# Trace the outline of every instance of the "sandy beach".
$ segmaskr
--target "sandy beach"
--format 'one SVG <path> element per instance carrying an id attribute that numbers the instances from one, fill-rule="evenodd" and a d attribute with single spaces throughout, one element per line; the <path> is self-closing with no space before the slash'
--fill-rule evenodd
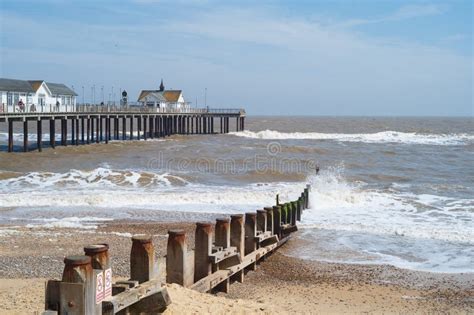
<path id="1" fill-rule="evenodd" d="M 474 312 L 474 274 L 451 274 L 419 272 L 400 269 L 386 265 L 354 265 L 306 261 L 287 256 L 298 243 L 294 239 L 258 266 L 257 272 L 248 272 L 243 283 L 233 283 L 228 294 L 202 294 L 174 285 L 168 285 L 172 304 L 165 313 L 171 314 L 224 313 L 240 314 L 247 313 L 446 313 L 457 313 L 462 314 Z M 135 234 L 152 234 L 157 254 L 160 260 L 160 271 L 165 270 L 163 257 L 166 247 L 167 229 L 182 228 L 187 231 L 188 247 L 192 248 L 194 223 L 156 223 L 115 221 L 103 224 L 94 229 L 84 230 L 74 229 L 11 227 L 1 226 L 0 253 L 0 314 L 34 314 L 43 310 L 44 280 L 61 277 L 64 256 L 81 253 L 84 245 L 103 242 L 109 243 L 113 269 L 115 278 L 127 278 L 129 270 L 130 235 Z"/>

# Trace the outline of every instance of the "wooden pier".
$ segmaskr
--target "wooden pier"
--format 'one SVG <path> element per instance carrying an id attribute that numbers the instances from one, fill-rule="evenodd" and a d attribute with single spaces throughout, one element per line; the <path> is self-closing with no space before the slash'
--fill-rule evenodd
<path id="1" fill-rule="evenodd" d="M 245 109 L 204 109 L 168 110 L 164 111 L 156 108 L 131 107 L 127 108 L 117 107 L 79 106 L 73 111 L 68 112 L 8 113 L 0 113 L 0 125 L 5 122 L 8 131 L 7 144 L 8 152 L 13 152 L 14 146 L 14 123 L 23 123 L 23 151 L 26 152 L 30 150 L 28 135 L 30 123 L 36 125 L 36 149 L 41 152 L 44 144 L 43 137 L 43 122 L 48 120 L 49 134 L 48 146 L 54 149 L 57 144 L 56 137 L 57 128 L 59 124 L 60 146 L 98 143 L 103 142 L 107 143 L 112 140 L 143 140 L 166 137 L 176 134 L 182 135 L 227 133 L 231 130 L 240 131 L 245 129 Z M 230 121 L 235 120 L 235 125 Z"/>

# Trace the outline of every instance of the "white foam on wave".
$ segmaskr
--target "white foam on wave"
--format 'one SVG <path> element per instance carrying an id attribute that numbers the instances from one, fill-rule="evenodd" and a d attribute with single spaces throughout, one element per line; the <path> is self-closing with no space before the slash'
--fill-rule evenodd
<path id="1" fill-rule="evenodd" d="M 278 192 L 283 200 L 289 200 L 298 196 L 301 192 L 304 186 L 300 185 L 289 186 L 290 184 L 279 183 L 268 185 L 251 185 L 239 187 L 226 186 L 191 186 L 162 189 L 158 191 L 130 190 L 113 190 L 103 191 L 83 189 L 75 191 L 73 194 L 61 191 L 53 192 L 51 190 L 30 192 L 11 192 L 0 194 L 0 207 L 15 207 L 28 208 L 51 207 L 57 208 L 64 212 L 69 208 L 88 207 L 111 209 L 123 208 L 128 209 L 143 209 L 172 211 L 177 210 L 189 212 L 214 213 L 229 213 L 255 210 L 264 206 L 274 204 L 276 195 Z M 118 210 L 108 213 L 112 217 L 118 214 Z"/>
<path id="2" fill-rule="evenodd" d="M 474 135 L 466 134 L 431 134 L 411 133 L 395 131 L 385 131 L 374 133 L 360 133 L 356 134 L 344 133 L 329 133 L 307 132 L 308 133 L 298 132 L 287 133 L 271 130 L 267 130 L 255 132 L 247 131 L 233 132 L 228 134 L 241 137 L 257 139 L 274 140 L 296 139 L 317 140 L 332 140 L 342 142 L 384 143 L 414 144 L 435 145 L 465 145 L 474 142 Z"/>
<path id="3" fill-rule="evenodd" d="M 53 190 L 60 189 L 62 190 L 84 188 L 90 189 L 131 188 L 146 188 L 169 187 L 174 184 L 184 186 L 188 183 L 184 178 L 167 173 L 160 174 L 156 173 L 130 170 L 115 170 L 104 167 L 100 167 L 89 171 L 86 171 L 73 169 L 67 172 L 62 173 L 46 172 L 29 172 L 18 176 L 0 180 L 0 193 L 12 193 L 18 190 L 22 192 L 44 190 L 48 189 Z"/>
<path id="4" fill-rule="evenodd" d="M 114 220 L 110 218 L 88 217 L 65 217 L 63 218 L 54 218 L 32 219 L 38 223 L 27 224 L 26 227 L 31 228 L 64 228 L 87 229 L 96 229 L 99 222 L 105 222 Z"/>
<path id="5" fill-rule="evenodd" d="M 312 228 L 316 227 L 321 229 L 369 233 L 374 233 L 380 235 L 395 235 L 426 239 L 431 239 L 474 244 L 474 230 L 471 225 L 474 220 L 474 199 L 455 200 L 448 197 L 423 194 L 419 195 L 388 190 L 369 189 L 362 183 L 350 183 L 345 180 L 340 168 L 321 172 L 320 176 L 312 177 L 312 189 L 310 201 L 312 205 L 303 215 L 303 228 Z M 452 211 L 453 203 L 457 206 L 456 211 Z"/>

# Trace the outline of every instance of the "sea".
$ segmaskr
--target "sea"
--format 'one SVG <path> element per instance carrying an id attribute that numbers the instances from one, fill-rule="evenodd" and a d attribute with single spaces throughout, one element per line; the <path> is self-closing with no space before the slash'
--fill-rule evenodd
<path id="1" fill-rule="evenodd" d="M 310 260 L 359 264 L 387 264 L 402 268 L 434 272 L 459 273 L 474 272 L 474 118 L 362 117 L 306 117 L 248 116 L 244 131 L 213 135 L 176 135 L 166 138 L 131 141 L 112 141 L 108 143 L 50 148 L 45 146 L 41 153 L 34 150 L 35 133 L 28 134 L 32 151 L 27 153 L 5 153 L 6 125 L 0 125 L 0 225 L 9 227 L 95 229 L 98 225 L 117 220 L 161 221 L 170 213 L 173 220 L 194 220 L 205 214 L 222 216 L 253 211 L 274 204 L 277 193 L 282 201 L 295 200 L 307 185 L 311 185 L 310 208 L 304 212 L 296 238 L 304 240 L 286 252 L 292 256 Z M 15 126 L 15 150 L 20 150 L 23 139 L 20 126 Z"/>

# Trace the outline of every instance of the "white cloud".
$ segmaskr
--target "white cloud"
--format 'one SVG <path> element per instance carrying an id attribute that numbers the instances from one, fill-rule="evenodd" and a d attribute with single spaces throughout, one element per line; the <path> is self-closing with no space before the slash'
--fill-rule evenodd
<path id="1" fill-rule="evenodd" d="M 464 114 L 472 112 L 472 57 L 461 56 L 449 50 L 391 39 L 375 39 L 341 28 L 298 17 L 288 17 L 257 10 L 220 8 L 158 23 L 145 18 L 132 25 L 82 25 L 78 22 L 63 23 L 43 21 L 22 23 L 10 18 L 7 32 L 25 31 L 31 37 L 27 47 L 2 47 L 0 51 L 7 73 L 20 72 L 26 77 L 44 77 L 41 71 L 60 77 L 54 81 L 73 82 L 77 86 L 99 81 L 127 88 L 131 95 L 137 94 L 140 88 L 151 88 L 163 76 L 168 86 L 183 88 L 192 101 L 207 86 L 209 103 L 217 106 L 232 105 L 248 107 L 249 113 L 300 114 L 358 114 L 363 115 L 406 114 L 419 115 Z M 60 51 L 52 50 L 47 38 L 61 39 Z M 405 9 L 393 16 L 414 16 L 416 10 Z M 113 45 L 120 40 L 119 49 Z M 51 67 L 51 63 L 61 67 Z"/>

